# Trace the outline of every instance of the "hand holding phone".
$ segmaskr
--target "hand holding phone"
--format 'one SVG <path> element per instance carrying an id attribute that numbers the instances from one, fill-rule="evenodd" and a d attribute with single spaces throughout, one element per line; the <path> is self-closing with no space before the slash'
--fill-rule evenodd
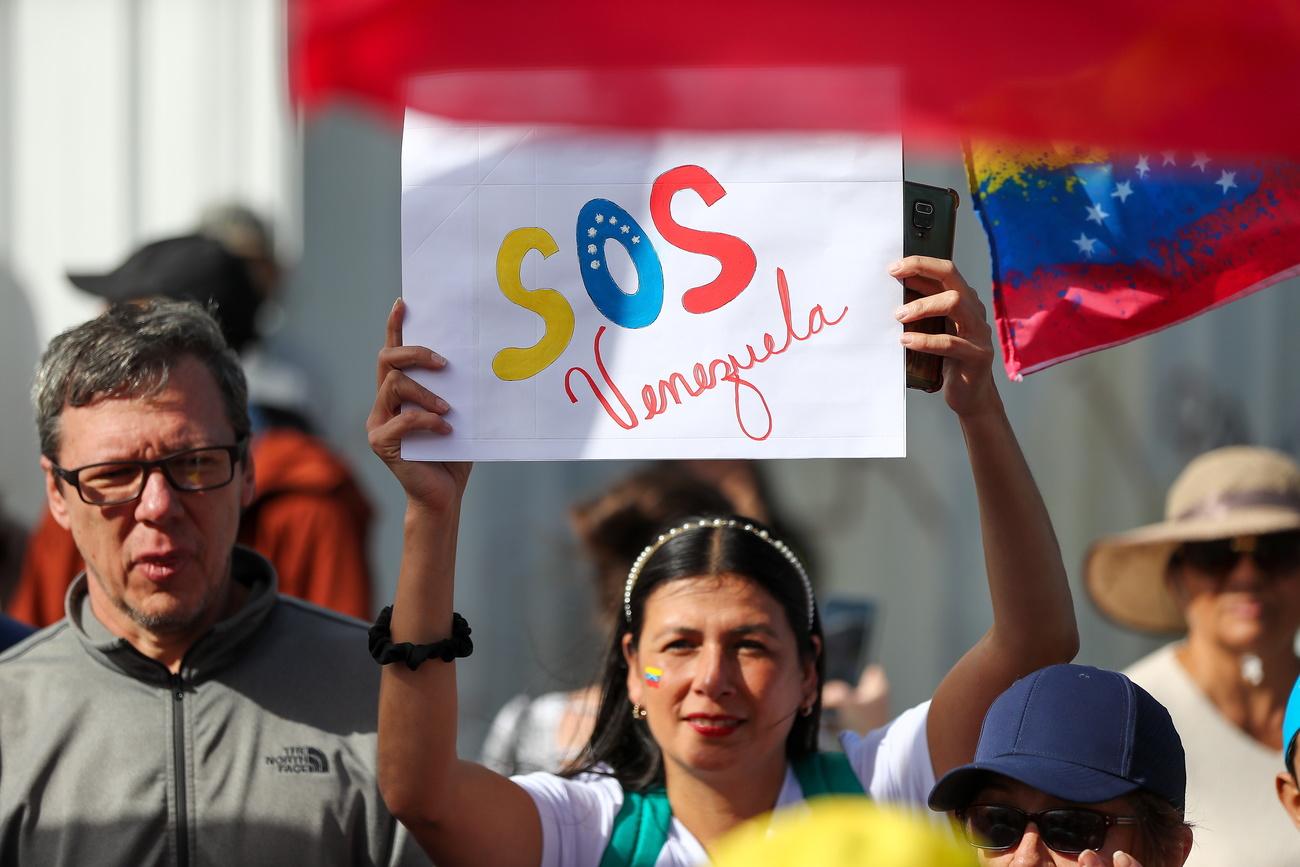
<path id="1" fill-rule="evenodd" d="M 953 250 L 958 194 L 953 190 L 904 181 L 904 256 L 918 255 L 951 260 Z M 943 385 L 943 357 L 907 348 L 905 355 L 906 386 L 930 392 L 938 391 Z M 905 324 L 905 330 L 932 334 L 945 333 L 948 320 L 944 317 L 930 317 Z M 921 297 L 921 293 L 904 287 L 904 300 L 906 304 Z"/>

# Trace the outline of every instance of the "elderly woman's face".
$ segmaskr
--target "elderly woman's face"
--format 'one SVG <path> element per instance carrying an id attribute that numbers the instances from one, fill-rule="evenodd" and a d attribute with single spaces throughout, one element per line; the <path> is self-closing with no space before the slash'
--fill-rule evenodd
<path id="1" fill-rule="evenodd" d="M 1294 545 L 1300 536 L 1290 532 L 1186 544 L 1184 556 L 1171 569 L 1169 577 L 1188 624 L 1189 634 L 1198 640 L 1207 640 L 1238 653 L 1252 652 L 1261 655 L 1290 648 L 1300 624 L 1300 562 L 1295 555 L 1279 556 L 1284 543 Z"/>
<path id="2" fill-rule="evenodd" d="M 979 864 L 1000 867 L 1048 867 L 1052 865 L 1076 865 L 1080 863 L 1080 854 L 1054 851 L 1047 842 L 1066 848 L 1077 848 L 1069 843 L 1079 839 L 1068 822 L 1062 822 L 1055 831 L 1045 831 L 1036 821 L 1028 820 L 1019 839 L 1013 841 L 1014 833 L 1003 826 L 1018 826 L 1018 815 L 1013 811 L 1004 814 L 993 832 L 1004 835 L 1010 845 L 1000 849 L 977 849 Z M 1087 804 L 1064 801 L 1017 781 L 997 775 L 975 797 L 971 805 L 994 805 L 1013 808 L 1027 814 L 1060 808 L 1080 808 L 1118 816 L 1134 816 L 1127 798 Z M 1095 847 L 1104 865 L 1112 865 L 1115 852 L 1120 851 L 1135 855 L 1141 861 L 1142 855 L 1133 851 L 1138 845 L 1136 824 L 1110 824 Z M 968 811 L 967 827 L 980 825 Z"/>

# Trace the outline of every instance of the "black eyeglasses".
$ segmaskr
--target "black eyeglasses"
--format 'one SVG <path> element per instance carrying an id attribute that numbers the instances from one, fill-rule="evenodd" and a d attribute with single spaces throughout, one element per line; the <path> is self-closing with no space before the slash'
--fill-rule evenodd
<path id="1" fill-rule="evenodd" d="M 1018 846 L 1029 822 L 1033 821 L 1044 844 L 1051 850 L 1064 854 L 1078 854 L 1087 849 L 1099 850 L 1103 847 L 1109 828 L 1115 825 L 1138 824 L 1137 816 L 1118 815 L 1084 808 L 1065 807 L 1027 813 L 1013 806 L 982 804 L 968 806 L 957 811 L 966 840 L 973 847 L 990 850 L 1010 849 Z"/>
<path id="2" fill-rule="evenodd" d="M 1221 579 L 1229 574 L 1243 555 L 1250 555 L 1261 571 L 1275 575 L 1300 568 L 1300 532 L 1287 531 L 1260 535 L 1249 535 L 1209 541 L 1186 542 L 1178 549 L 1177 556 L 1180 561 L 1205 574 Z"/>
<path id="3" fill-rule="evenodd" d="M 244 458 L 247 439 L 232 445 L 203 447 L 184 451 L 152 461 L 117 461 L 89 465 L 69 470 L 53 464 L 52 468 L 57 476 L 77 490 L 82 500 L 90 505 L 107 506 L 129 502 L 142 496 L 150 471 L 157 467 L 172 488 L 186 492 L 200 492 L 223 487 L 233 480 L 236 464 Z"/>

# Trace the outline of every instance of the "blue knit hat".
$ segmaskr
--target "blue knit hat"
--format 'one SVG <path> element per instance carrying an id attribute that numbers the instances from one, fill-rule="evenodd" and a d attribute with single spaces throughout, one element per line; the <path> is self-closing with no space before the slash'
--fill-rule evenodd
<path id="1" fill-rule="evenodd" d="M 1165 707 L 1121 673 L 1078 665 L 1056 665 L 1041 669 L 1015 683 L 995 700 L 986 715 L 973 762 L 944 774 L 930 794 L 929 805 L 934 810 L 952 810 L 969 804 L 993 773 L 1003 775 L 1063 800 L 1086 804 L 1106 801 L 1142 789 L 1181 809 L 1185 806 L 1186 770 L 1182 742 Z"/>

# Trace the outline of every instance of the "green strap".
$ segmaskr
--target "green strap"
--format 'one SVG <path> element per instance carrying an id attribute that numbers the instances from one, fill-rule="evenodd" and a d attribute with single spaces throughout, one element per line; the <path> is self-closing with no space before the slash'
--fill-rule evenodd
<path id="1" fill-rule="evenodd" d="M 665 790 L 661 788 L 643 793 L 624 793 L 623 805 L 615 819 L 610 840 L 603 854 L 599 867 L 653 867 L 668 838 L 672 817 L 672 813 Z"/>
<path id="2" fill-rule="evenodd" d="M 805 799 L 827 795 L 866 795 L 865 790 L 853 770 L 847 756 L 841 753 L 820 752 L 807 755 L 794 762 L 793 769 L 801 787 Z"/>
<path id="3" fill-rule="evenodd" d="M 623 804 L 614 821 L 611 837 L 600 863 L 600 867 L 653 867 L 667 841 L 672 821 L 672 814 L 665 790 L 661 788 L 643 793 L 625 793 Z M 805 799 L 826 795 L 866 795 L 846 756 L 840 753 L 815 753 L 804 757 L 793 763 L 793 769 Z"/>

